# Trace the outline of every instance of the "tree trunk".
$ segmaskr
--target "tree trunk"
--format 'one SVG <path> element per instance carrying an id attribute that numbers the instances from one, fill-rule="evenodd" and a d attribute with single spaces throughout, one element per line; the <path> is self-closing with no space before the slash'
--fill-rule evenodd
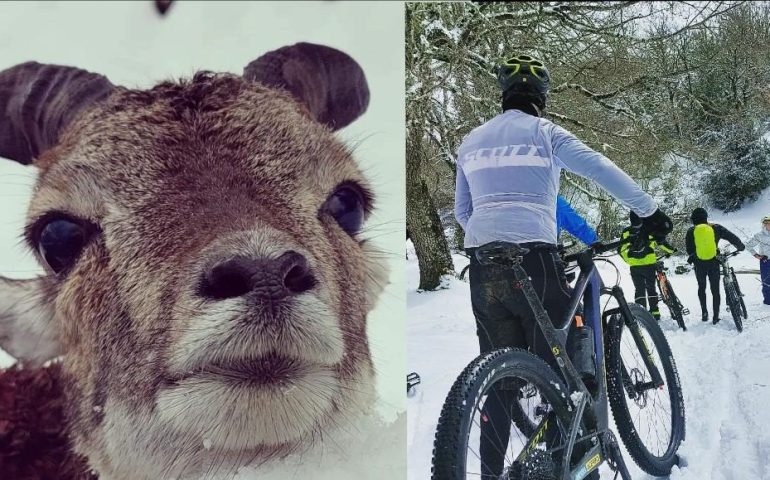
<path id="1" fill-rule="evenodd" d="M 407 163 L 406 176 L 406 215 L 407 227 L 417 255 L 420 274 L 419 290 L 433 290 L 440 286 L 440 280 L 443 275 L 453 272 L 453 264 L 441 222 L 426 184 L 422 178 L 420 166 L 423 152 L 423 143 L 420 137 L 421 132 L 408 132 L 406 156 Z"/>
<path id="2" fill-rule="evenodd" d="M 458 222 L 454 218 L 453 222 L 454 229 L 454 234 L 452 240 L 452 248 L 456 251 L 464 251 L 464 241 L 465 233 L 463 229 Z M 453 185 L 456 181 L 457 169 L 458 168 L 456 164 L 449 165 L 453 168 Z"/>

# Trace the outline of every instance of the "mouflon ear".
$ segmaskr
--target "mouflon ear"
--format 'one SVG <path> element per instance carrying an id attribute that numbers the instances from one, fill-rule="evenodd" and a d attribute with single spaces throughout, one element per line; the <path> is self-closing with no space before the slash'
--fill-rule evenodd
<path id="1" fill-rule="evenodd" d="M 155 6 L 158 13 L 162 16 L 164 16 L 167 12 L 171 6 L 173 2 L 173 0 L 155 0 Z"/>
<path id="2" fill-rule="evenodd" d="M 308 43 L 300 43 L 268 52 L 245 66 L 243 77 L 248 80 L 285 89 L 308 108 L 315 119 L 335 130 L 345 127 L 365 112 L 369 102 L 369 91 L 365 76 L 359 64 L 344 52 L 325 46 Z"/>
<path id="3" fill-rule="evenodd" d="M 27 62 L 12 67 L 0 72 L 0 156 L 25 164 L 32 163 L 41 153 L 57 144 L 60 134 L 79 113 L 93 103 L 104 99 L 114 90 L 114 86 L 104 76 L 91 73 L 78 68 Z"/>

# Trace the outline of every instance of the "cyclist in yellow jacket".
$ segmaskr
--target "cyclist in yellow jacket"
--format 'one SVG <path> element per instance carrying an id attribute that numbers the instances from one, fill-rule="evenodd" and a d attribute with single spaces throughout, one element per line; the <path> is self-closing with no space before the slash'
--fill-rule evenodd
<path id="1" fill-rule="evenodd" d="M 738 251 L 745 250 L 745 246 L 737 236 L 719 224 L 711 224 L 707 222 L 707 211 L 700 207 L 693 210 L 691 217 L 693 225 L 686 233 L 686 249 L 689 256 L 688 262 L 694 264 L 702 313 L 702 321 L 708 321 L 708 312 L 706 304 L 706 281 L 707 277 L 710 284 L 713 304 L 713 324 L 719 323 L 720 293 L 719 281 L 720 277 L 720 266 L 716 259 L 718 243 L 721 239 L 725 239 L 735 246 Z"/>
<path id="2" fill-rule="evenodd" d="M 650 236 L 649 241 L 645 249 L 640 252 L 633 252 L 629 243 L 623 244 L 618 250 L 622 258 L 630 267 L 631 276 L 635 289 L 635 302 L 646 308 L 649 301 L 649 311 L 656 320 L 660 320 L 660 312 L 658 306 L 658 298 L 656 288 L 656 268 L 657 258 L 656 251 L 659 250 L 668 256 L 676 250 L 665 241 L 657 242 Z M 631 225 L 622 231 L 622 238 L 626 238 L 634 232 L 638 231 L 642 223 L 637 214 L 631 211 L 629 217 Z"/>

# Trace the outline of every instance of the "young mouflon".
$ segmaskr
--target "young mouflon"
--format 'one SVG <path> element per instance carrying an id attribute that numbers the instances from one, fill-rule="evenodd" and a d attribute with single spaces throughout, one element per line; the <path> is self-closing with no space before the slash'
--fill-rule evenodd
<path id="1" fill-rule="evenodd" d="M 196 478 L 254 461 L 288 454 L 320 440 L 326 430 L 366 411 L 374 397 L 373 368 L 366 332 L 366 319 L 386 281 L 386 268 L 373 246 L 359 235 L 373 202 L 372 190 L 347 149 L 334 133 L 360 116 L 368 107 L 369 91 L 361 67 L 345 53 L 325 46 L 301 43 L 267 53 L 247 65 L 242 76 L 201 71 L 188 80 L 161 83 L 146 91 L 113 86 L 105 77 L 72 67 L 25 63 L 0 72 L 0 156 L 37 167 L 39 172 L 28 212 L 24 238 L 47 274 L 31 280 L 0 279 L 0 346 L 29 369 L 60 357 L 64 412 L 73 448 L 102 479 Z"/>

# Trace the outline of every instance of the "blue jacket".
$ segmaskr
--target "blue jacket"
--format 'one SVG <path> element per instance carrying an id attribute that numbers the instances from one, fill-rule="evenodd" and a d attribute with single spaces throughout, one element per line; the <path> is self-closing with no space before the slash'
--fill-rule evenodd
<path id="1" fill-rule="evenodd" d="M 595 230 L 590 227 L 585 220 L 576 212 L 565 198 L 560 195 L 557 198 L 556 214 L 557 236 L 563 227 L 566 231 L 571 234 L 587 245 L 590 245 L 600 240 Z"/>

